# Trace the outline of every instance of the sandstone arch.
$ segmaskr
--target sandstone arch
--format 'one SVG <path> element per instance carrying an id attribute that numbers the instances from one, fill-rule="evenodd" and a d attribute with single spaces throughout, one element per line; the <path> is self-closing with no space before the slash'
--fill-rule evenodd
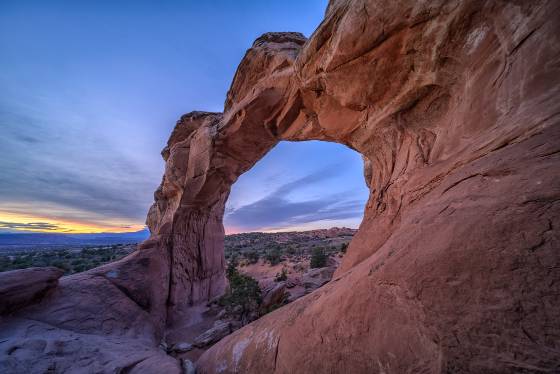
<path id="1" fill-rule="evenodd" d="M 355 373 L 560 371 L 560 304 L 559 240 L 560 194 L 559 171 L 560 10 L 556 1 L 511 2 L 491 1 L 416 1 L 332 0 L 329 4 L 324 21 L 308 41 L 297 33 L 270 33 L 259 37 L 240 64 L 225 103 L 224 114 L 193 112 L 180 119 L 163 154 L 167 161 L 166 173 L 147 219 L 152 235 L 141 251 L 117 263 L 61 280 L 60 285 L 46 300 L 1 323 L 6 350 L 31 339 L 24 331 L 52 328 L 62 342 L 79 341 L 80 348 L 59 358 L 60 367 L 76 367 L 75 356 L 95 359 L 103 369 L 118 368 L 141 372 L 178 370 L 177 363 L 155 350 L 166 324 L 188 317 L 189 307 L 221 293 L 224 286 L 221 217 L 230 184 L 279 140 L 324 140 L 342 143 L 363 154 L 370 195 L 363 221 L 334 280 L 325 287 L 235 332 L 207 351 L 197 364 L 200 373 L 229 372 L 350 372 Z M 134 354 L 123 348 L 123 343 L 153 348 Z M 33 358 L 55 359 L 31 344 Z M 80 334 L 97 339 L 94 346 Z"/>
<path id="2" fill-rule="evenodd" d="M 327 140 L 353 146 L 341 136 L 324 134 L 314 123 L 309 125 L 303 110 L 303 103 L 299 93 L 292 94 L 294 61 L 306 38 L 296 33 L 268 33 L 257 39 L 241 63 L 228 95 L 225 114 L 217 113 L 195 112 L 184 115 L 178 123 L 163 153 L 167 166 L 162 183 L 156 194 L 156 201 L 150 210 L 147 222 L 157 246 L 167 247 L 171 254 L 171 274 L 169 304 L 173 315 L 182 315 L 181 311 L 188 311 L 189 306 L 212 298 L 223 293 L 224 279 L 223 239 L 224 235 L 222 222 L 225 204 L 231 187 L 240 175 L 248 170 L 281 140 Z"/>

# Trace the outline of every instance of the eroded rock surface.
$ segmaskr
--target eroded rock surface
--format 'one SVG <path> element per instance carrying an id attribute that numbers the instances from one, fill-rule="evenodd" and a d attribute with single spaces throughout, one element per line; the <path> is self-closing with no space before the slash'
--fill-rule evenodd
<path id="1" fill-rule="evenodd" d="M 31 268 L 20 270 L 4 272 L 0 273 L 0 315 L 13 313 L 22 308 L 40 301 L 47 293 L 58 285 L 58 280 L 63 274 L 63 270 L 52 267 L 46 267 L 44 268 Z"/>
<path id="2" fill-rule="evenodd" d="M 225 290 L 222 216 L 231 185 L 280 140 L 323 140 L 343 143 L 362 154 L 370 195 L 363 221 L 331 283 L 233 333 L 208 350 L 196 364 L 199 373 L 331 373 L 408 373 L 560 372 L 560 240 L 557 228 L 560 224 L 560 99 L 560 3 L 553 1 L 412 1 L 334 0 L 330 2 L 323 22 L 309 40 L 296 33 L 269 33 L 257 39 L 241 63 L 226 100 L 224 113 L 191 112 L 181 118 L 162 154 L 166 160 L 165 175 L 147 219 L 152 235 L 138 252 L 114 264 L 64 279 L 49 297 L 0 324 L 3 371 L 25 370 L 56 361 L 57 368 L 74 369 L 89 359 L 103 371 L 154 372 L 155 362 L 170 366 L 167 372 L 181 371 L 178 361 L 162 354 L 157 347 L 167 329 L 193 316 L 193 308 L 221 294 Z M 79 345 L 55 355 L 34 340 L 42 337 Z M 123 342 L 141 345 L 131 353 Z"/>
<path id="3" fill-rule="evenodd" d="M 122 372 L 135 373 L 181 373 L 181 368 L 178 361 L 164 353 L 157 347 L 164 333 L 166 289 L 168 278 L 168 266 L 165 254 L 154 254 L 152 250 L 146 249 L 134 253 L 116 262 L 82 273 L 60 278 L 57 286 L 46 294 L 40 301 L 0 319 L 0 373 L 87 373 L 91 372 L 108 373 Z M 24 274 L 26 270 L 15 271 Z"/>
<path id="4" fill-rule="evenodd" d="M 554 322 L 560 317 L 559 294 L 559 161 L 560 75 L 559 4 L 552 2 L 505 2 L 331 1 L 324 22 L 303 47 L 291 68 L 291 78 L 282 100 L 264 116 L 248 105 L 257 97 L 269 97 L 274 74 L 261 79 L 252 93 L 243 95 L 223 117 L 228 125 L 251 119 L 262 124 L 276 139 L 299 140 L 315 139 L 341 142 L 363 154 L 371 193 L 362 224 L 332 282 L 317 291 L 233 333 L 206 352 L 197 363 L 199 372 L 280 373 L 303 372 L 401 373 L 406 372 L 534 372 L 559 370 L 560 326 Z M 235 139 L 243 138 L 240 124 Z"/>

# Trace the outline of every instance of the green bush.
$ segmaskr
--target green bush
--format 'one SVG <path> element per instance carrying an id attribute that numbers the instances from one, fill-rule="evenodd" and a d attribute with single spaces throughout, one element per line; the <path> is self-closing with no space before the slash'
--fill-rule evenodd
<path id="1" fill-rule="evenodd" d="M 317 247 L 318 248 L 314 248 L 312 254 L 310 262 L 310 267 L 313 268 L 321 268 L 326 266 L 327 259 L 328 257 L 325 253 L 324 249 Z"/>
<path id="2" fill-rule="evenodd" d="M 292 256 L 296 254 L 297 252 L 296 248 L 292 246 L 289 246 L 286 251 L 286 253 Z"/>
<path id="3" fill-rule="evenodd" d="M 254 264 L 258 262 L 259 258 L 259 256 L 258 252 L 254 251 L 250 251 L 245 254 L 245 256 L 250 264 Z"/>
<path id="4" fill-rule="evenodd" d="M 51 265 L 52 266 L 56 267 L 65 271 L 65 272 L 70 270 L 70 265 L 60 260 L 56 260 L 52 262 Z"/>
<path id="5" fill-rule="evenodd" d="M 281 253 L 280 249 L 277 247 L 267 252 L 266 259 L 272 266 L 279 264 L 280 263 L 282 259 L 281 257 Z"/>
<path id="6" fill-rule="evenodd" d="M 340 248 L 340 252 L 345 253 L 346 253 L 348 245 L 348 243 L 345 243 L 341 244 Z"/>
<path id="7" fill-rule="evenodd" d="M 256 314 L 262 301 L 261 291 L 257 281 L 252 277 L 239 273 L 236 267 L 236 261 L 231 261 L 228 266 L 226 273 L 229 283 L 229 288 L 225 295 L 221 297 L 219 301 L 220 305 L 224 306 L 227 312 L 231 315 L 235 316 L 240 320 L 246 322 L 252 319 L 251 316 Z"/>

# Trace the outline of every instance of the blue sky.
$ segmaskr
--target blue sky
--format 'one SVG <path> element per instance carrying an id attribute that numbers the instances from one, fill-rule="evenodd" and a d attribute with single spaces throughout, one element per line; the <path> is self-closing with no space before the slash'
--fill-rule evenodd
<path id="1" fill-rule="evenodd" d="M 361 220 L 368 191 L 365 185 L 361 156 L 343 145 L 316 141 L 307 142 L 281 142 L 251 169 L 240 177 L 233 187 L 227 204 L 224 222 L 228 232 L 260 231 L 283 231 L 300 230 L 338 226 L 357 227 Z"/>
<path id="2" fill-rule="evenodd" d="M 163 162 L 159 154 L 179 116 L 192 110 L 221 111 L 227 90 L 240 60 L 255 38 L 267 31 L 299 31 L 309 36 L 321 21 L 327 0 L 239 1 L 63 1 L 1 0 L 0 5 L 0 127 L 0 231 L 42 227 L 46 230 L 73 231 L 127 231 L 141 227 L 163 171 Z M 360 221 L 361 209 L 342 204 L 351 196 L 365 201 L 367 194 L 361 173 L 361 159 L 341 145 L 307 142 L 303 143 L 282 143 L 235 185 L 228 206 L 226 224 L 248 230 L 319 226 Z M 263 205 L 276 206 L 283 213 L 276 218 L 258 214 Z M 331 210 L 320 212 L 318 202 L 328 197 Z M 360 178 L 348 177 L 354 169 Z M 332 217 L 332 222 L 324 223 L 324 217 Z M 346 168 L 337 168 L 343 160 Z"/>

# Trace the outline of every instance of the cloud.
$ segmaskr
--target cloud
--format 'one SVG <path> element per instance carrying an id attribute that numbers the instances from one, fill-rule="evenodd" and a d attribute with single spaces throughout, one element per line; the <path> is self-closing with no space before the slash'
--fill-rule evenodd
<path id="1" fill-rule="evenodd" d="M 8 222 L 0 221 L 0 230 L 31 230 L 54 231 L 60 228 L 55 224 L 48 223 L 44 222 L 32 222 L 28 223 Z"/>
<path id="2" fill-rule="evenodd" d="M 22 106 L 12 102 L 8 103 L 0 101 L 0 126 L 2 130 L 0 145 L 3 155 L 0 160 L 0 205 L 12 205 L 29 206 L 34 208 L 21 213 L 32 214 L 39 210 L 51 209 L 55 205 L 58 219 L 96 221 L 115 219 L 126 220 L 131 224 L 143 222 L 150 204 L 153 199 L 153 193 L 160 179 L 159 169 L 142 165 L 142 152 L 137 160 L 128 156 L 115 143 L 108 140 L 103 128 L 89 128 L 85 124 L 84 119 L 68 114 L 69 119 L 47 119 L 47 114 L 37 108 L 24 112 Z"/>
<path id="3" fill-rule="evenodd" d="M 339 175 L 341 170 L 342 164 L 333 164 L 312 173 L 306 176 L 285 184 L 280 187 L 273 193 L 277 195 L 284 196 L 292 192 L 305 186 L 309 185 L 330 179 Z"/>
<path id="4" fill-rule="evenodd" d="M 28 135 L 18 135 L 17 138 L 19 141 L 24 143 L 31 144 L 39 143 L 40 141 L 40 140 L 32 136 Z"/>
<path id="5" fill-rule="evenodd" d="M 310 184 L 318 183 L 338 175 L 339 168 L 334 164 L 326 168 L 294 181 L 284 184 L 267 196 L 255 202 L 240 207 L 236 209 L 228 209 L 224 220 L 226 226 L 234 227 L 239 230 L 255 230 L 276 229 L 325 220 L 342 220 L 363 217 L 364 201 L 348 198 L 354 195 L 350 192 L 331 194 L 315 199 L 311 199 L 303 201 L 291 201 L 287 196 L 299 189 L 309 187 Z"/>

